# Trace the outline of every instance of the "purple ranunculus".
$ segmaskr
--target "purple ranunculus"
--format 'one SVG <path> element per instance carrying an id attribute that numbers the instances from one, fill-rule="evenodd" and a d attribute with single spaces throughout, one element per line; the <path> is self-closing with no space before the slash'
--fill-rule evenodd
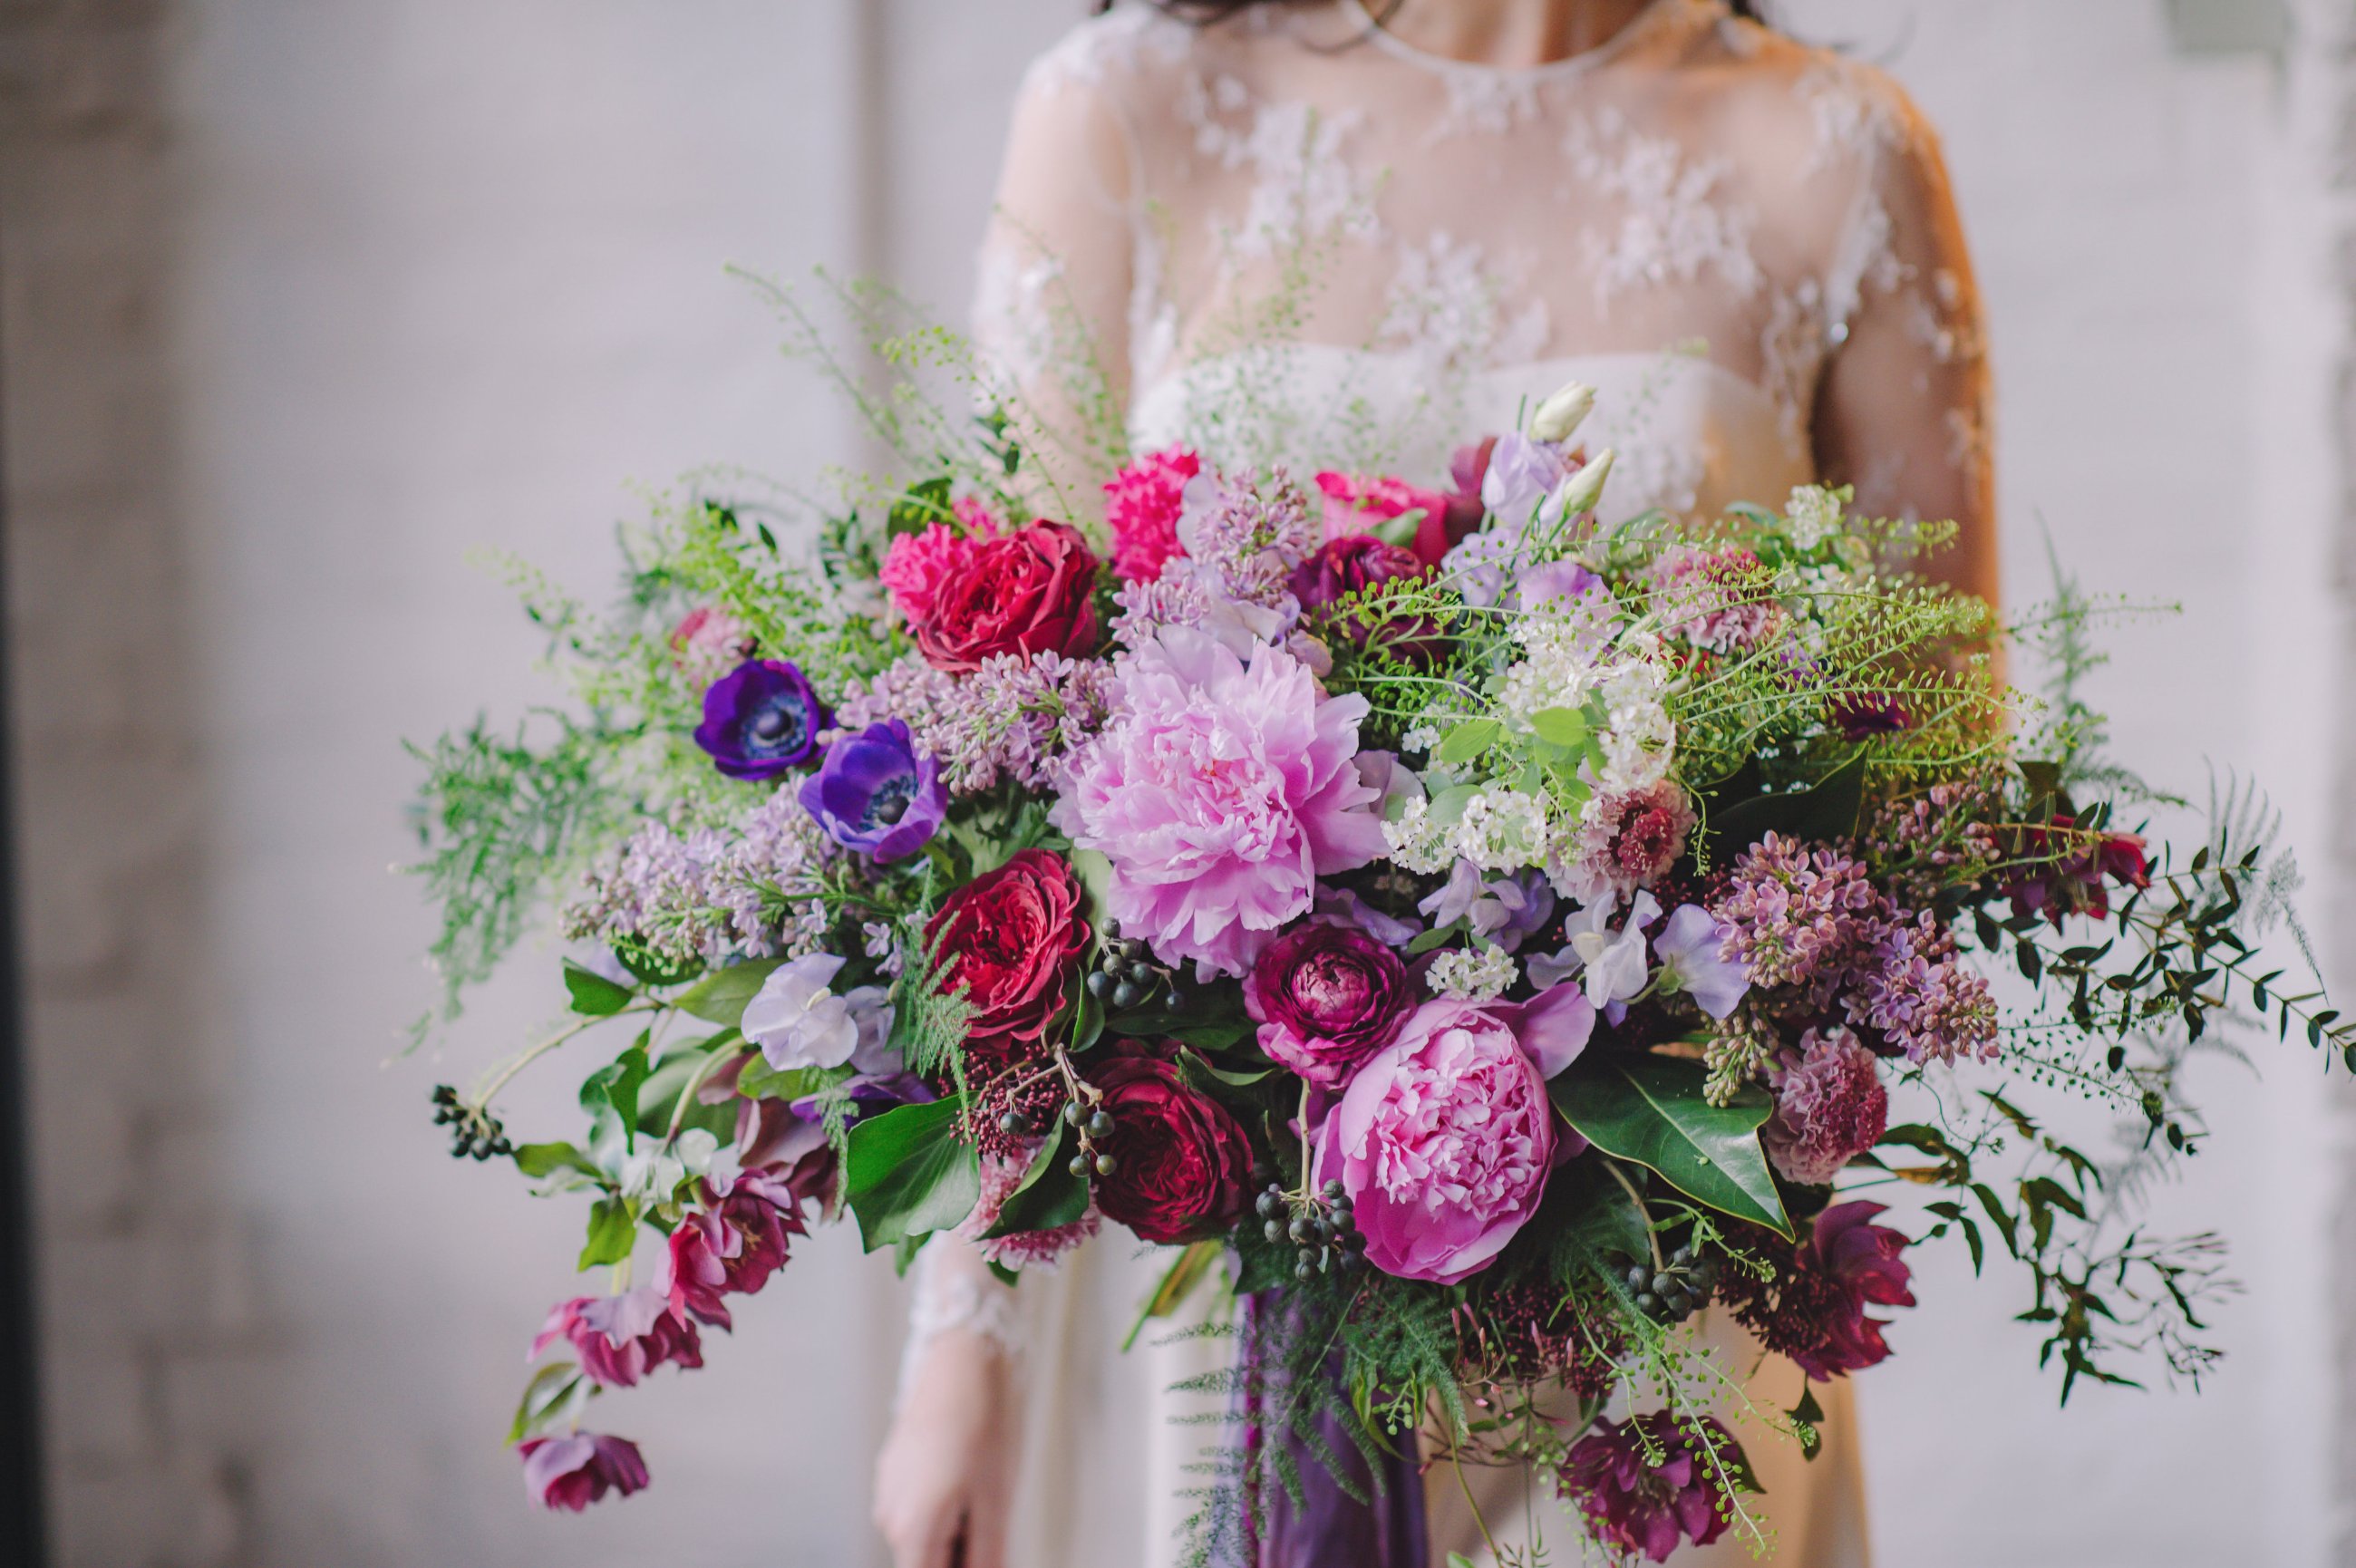
<path id="1" fill-rule="evenodd" d="M 614 1490 L 626 1497 L 646 1487 L 648 1479 L 647 1468 L 636 1445 L 626 1439 L 606 1435 L 578 1433 L 564 1436 L 532 1438 L 519 1445 L 527 1484 L 532 1497 L 547 1509 L 579 1512 Z"/>
<path id="2" fill-rule="evenodd" d="M 1267 1055 L 1315 1086 L 1331 1092 L 1342 1088 L 1363 1061 L 1390 1042 L 1416 1002 L 1405 966 L 1399 957 L 1373 935 L 1354 926 L 1312 920 L 1284 934 L 1261 953 L 1243 985 L 1247 1010 L 1258 1026 L 1258 1040 Z"/>
<path id="3" fill-rule="evenodd" d="M 1362 533 L 1331 539 L 1293 571 L 1289 587 L 1305 613 L 1331 612 L 1346 599 L 1349 606 L 1339 613 L 1338 629 L 1361 646 L 1372 644 L 1401 659 L 1430 658 L 1439 652 L 1436 624 L 1425 615 L 1391 618 L 1381 603 L 1385 583 L 1416 581 L 1428 574 L 1431 568 L 1413 550 Z"/>
<path id="4" fill-rule="evenodd" d="M 662 1364 L 674 1361 L 685 1368 L 701 1367 L 700 1335 L 693 1321 L 672 1314 L 666 1293 L 648 1285 L 614 1295 L 574 1298 L 557 1305 L 531 1345 L 530 1354 L 535 1357 L 560 1337 L 572 1344 L 584 1372 L 600 1385 L 628 1387 Z"/>
<path id="5" fill-rule="evenodd" d="M 1718 1539 L 1727 1526 L 1719 1476 L 1748 1473 L 1738 1444 L 1715 1417 L 1698 1417 L 1709 1444 L 1665 1411 L 1633 1415 L 1624 1424 L 1601 1420 L 1593 1432 L 1571 1445 L 1559 1482 L 1566 1497 L 1580 1507 L 1597 1542 L 1665 1563 L 1685 1537 L 1705 1546 Z M 1714 1464 L 1710 1448 L 1721 1456 Z"/>
<path id="6" fill-rule="evenodd" d="M 708 688 L 703 699 L 703 719 L 693 733 L 697 744 L 712 756 L 718 770 L 731 777 L 751 780 L 772 779 L 809 759 L 823 720 L 822 708 L 807 678 L 794 663 L 771 659 L 748 659 Z"/>
<path id="7" fill-rule="evenodd" d="M 843 736 L 829 747 L 820 771 L 805 780 L 798 794 L 801 804 L 838 843 L 886 864 L 916 852 L 939 829 L 948 805 L 937 759 L 916 752 L 907 724 L 895 717 L 871 725 L 857 735 Z"/>

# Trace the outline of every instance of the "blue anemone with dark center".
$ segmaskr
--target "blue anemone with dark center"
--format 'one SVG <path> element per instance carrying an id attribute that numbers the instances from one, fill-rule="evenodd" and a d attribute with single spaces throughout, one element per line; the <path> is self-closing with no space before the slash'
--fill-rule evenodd
<path id="1" fill-rule="evenodd" d="M 803 782 L 798 799 L 833 840 L 884 864 L 914 853 L 934 836 L 945 816 L 947 798 L 936 758 L 916 752 L 906 724 L 892 718 L 872 725 L 858 734 L 841 737 L 829 748 L 820 770 Z"/>
<path id="2" fill-rule="evenodd" d="M 695 742 L 712 756 L 719 771 L 732 777 L 752 780 L 775 778 L 809 759 L 825 714 L 808 680 L 795 664 L 781 660 L 748 659 L 707 688 L 703 702 L 703 720 L 694 731 Z"/>

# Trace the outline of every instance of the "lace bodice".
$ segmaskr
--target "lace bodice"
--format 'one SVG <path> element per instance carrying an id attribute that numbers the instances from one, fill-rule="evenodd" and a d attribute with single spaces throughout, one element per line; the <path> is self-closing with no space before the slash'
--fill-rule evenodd
<path id="1" fill-rule="evenodd" d="M 985 247 L 976 325 L 1070 451 L 1101 463 L 1124 440 L 1187 439 L 1221 462 L 1379 465 L 1432 479 L 1451 442 L 1503 422 L 1567 367 L 1606 388 L 1595 436 L 1623 447 L 1614 499 L 1697 511 L 1740 497 L 1777 503 L 1795 478 L 1853 481 L 1867 510 L 1958 519 L 1969 543 L 1988 532 L 1986 373 L 1975 292 L 1934 139 L 1901 92 L 1875 69 L 1730 17 L 1720 0 L 1656 0 L 1603 48 L 1525 71 L 1474 66 L 1420 52 L 1376 25 L 1354 0 L 1262 8 L 1207 28 L 1131 5 L 1081 26 L 1032 68 L 1018 102 L 997 215 Z M 1096 374 L 1061 373 L 1092 350 Z"/>

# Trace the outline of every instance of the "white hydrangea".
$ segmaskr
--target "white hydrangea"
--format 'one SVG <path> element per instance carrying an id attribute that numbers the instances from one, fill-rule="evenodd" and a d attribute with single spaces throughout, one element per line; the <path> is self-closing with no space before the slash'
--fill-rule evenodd
<path id="1" fill-rule="evenodd" d="M 1427 973 L 1427 980 L 1435 995 L 1475 1002 L 1490 1001 L 1503 995 L 1519 976 L 1517 960 L 1498 947 L 1485 946 L 1477 950 L 1451 949 L 1438 955 Z"/>
<path id="2" fill-rule="evenodd" d="M 1431 819 L 1429 800 L 1420 797 L 1408 800 L 1398 819 L 1384 823 L 1383 831 L 1390 847 L 1390 859 L 1409 871 L 1427 874 L 1439 871 L 1450 864 L 1455 854 L 1447 831 Z"/>
<path id="3" fill-rule="evenodd" d="M 1451 837 L 1455 852 L 1483 869 L 1505 872 L 1546 863 L 1551 839 L 1545 803 L 1540 797 L 1508 788 L 1492 787 L 1472 795 Z"/>
<path id="4" fill-rule="evenodd" d="M 1813 549 L 1819 544 L 1846 531 L 1844 507 L 1840 496 L 1832 489 L 1820 485 L 1804 485 L 1793 488 L 1786 507 L 1786 535 L 1794 547 L 1804 551 Z"/>

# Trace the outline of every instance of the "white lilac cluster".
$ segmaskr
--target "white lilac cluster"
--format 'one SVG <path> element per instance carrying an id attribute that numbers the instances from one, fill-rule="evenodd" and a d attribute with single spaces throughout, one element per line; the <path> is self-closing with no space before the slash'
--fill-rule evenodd
<path id="1" fill-rule="evenodd" d="M 641 944 L 653 955 L 669 963 L 717 965 L 729 959 L 809 954 L 822 947 L 832 924 L 821 894 L 827 871 L 846 858 L 789 791 L 782 788 L 727 832 L 698 827 L 681 835 L 664 823 L 651 823 L 627 840 L 613 859 L 594 871 L 564 913 L 562 931 L 568 939 Z"/>
<path id="2" fill-rule="evenodd" d="M 1473 1002 L 1489 1001 L 1504 995 L 1518 977 L 1519 967 L 1515 958 L 1497 946 L 1482 946 L 1471 949 L 1451 949 L 1439 953 L 1427 972 L 1426 979 L 1435 995 Z"/>

